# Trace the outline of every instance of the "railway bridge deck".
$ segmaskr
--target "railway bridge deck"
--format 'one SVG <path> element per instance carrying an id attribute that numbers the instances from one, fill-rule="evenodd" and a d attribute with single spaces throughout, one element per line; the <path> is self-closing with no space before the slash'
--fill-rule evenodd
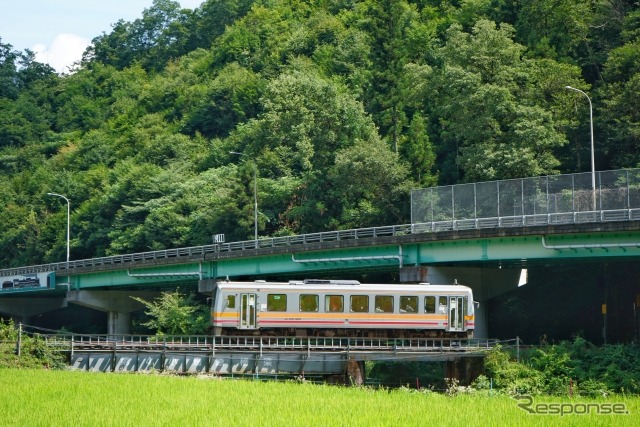
<path id="1" fill-rule="evenodd" d="M 138 335 L 105 336 L 100 335 L 53 334 L 43 336 L 48 346 L 67 353 L 72 369 L 80 370 L 110 372 L 149 372 L 158 371 L 185 374 L 209 374 L 219 376 L 249 375 L 254 376 L 298 376 L 303 375 L 364 377 L 364 361 L 413 361 L 457 363 L 481 358 L 496 345 L 510 345 L 515 342 L 490 339 L 412 338 L 359 338 L 333 337 L 185 336 L 165 337 Z"/>

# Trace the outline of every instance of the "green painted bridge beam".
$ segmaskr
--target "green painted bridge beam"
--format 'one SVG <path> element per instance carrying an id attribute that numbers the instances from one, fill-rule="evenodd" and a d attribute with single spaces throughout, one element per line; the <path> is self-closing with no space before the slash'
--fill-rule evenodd
<path id="1" fill-rule="evenodd" d="M 218 262 L 217 271 L 218 277 L 225 277 L 283 274 L 298 274 L 303 275 L 309 272 L 317 272 L 341 270 L 349 270 L 370 267 L 374 268 L 387 267 L 398 267 L 403 263 L 402 248 L 399 244 L 394 246 L 357 247 L 346 249 L 314 252 L 301 254 L 293 253 L 288 253 L 255 258 L 244 258 Z"/>
<path id="2" fill-rule="evenodd" d="M 497 237 L 493 238 L 419 243 L 404 251 L 409 256 L 404 259 L 407 264 L 421 265 L 426 264 L 473 262 L 477 263 L 511 261 L 544 261 L 582 259 L 605 258 L 636 257 L 640 256 L 640 232 L 626 232 L 610 234 L 590 234 L 570 235 Z"/>
<path id="3" fill-rule="evenodd" d="M 196 283 L 201 277 L 209 275 L 213 267 L 211 262 L 204 263 L 192 263 L 168 265 L 157 266 L 145 268 L 135 268 L 119 270 L 113 270 L 74 275 L 70 276 L 70 286 L 71 290 L 98 288 L 104 288 L 126 286 L 138 286 L 142 287 L 168 283 L 192 282 Z M 68 276 L 62 276 L 63 279 Z"/>
<path id="4" fill-rule="evenodd" d="M 221 257 L 194 262 L 177 263 L 84 273 L 68 276 L 71 290 L 128 286 L 137 287 L 156 287 L 164 284 L 177 285 L 182 283 L 195 284 L 204 279 L 286 275 L 307 278 L 315 274 L 342 272 L 371 269 L 398 269 L 405 266 L 440 265 L 461 265 L 492 266 L 512 263 L 521 265 L 538 261 L 560 261 L 640 257 L 640 230 L 619 232 L 596 232 L 573 234 L 502 236 L 482 238 L 418 241 L 404 241 L 400 239 L 392 244 L 382 244 L 375 242 L 365 245 L 318 250 L 285 251 L 264 255 L 257 253 L 250 255 Z M 67 281 L 67 276 L 63 275 L 55 280 L 60 283 Z"/>

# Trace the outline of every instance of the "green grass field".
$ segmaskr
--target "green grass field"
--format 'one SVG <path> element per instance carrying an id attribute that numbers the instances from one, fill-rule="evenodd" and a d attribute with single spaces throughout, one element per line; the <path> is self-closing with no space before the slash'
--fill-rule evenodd
<path id="1" fill-rule="evenodd" d="M 518 401 L 505 396 L 459 395 L 453 397 L 432 393 L 420 393 L 397 390 L 390 391 L 288 382 L 265 382 L 197 377 L 182 377 L 148 374 L 121 374 L 60 371 L 0 369 L 0 425 L 5 426 L 329 426 L 422 426 L 481 425 L 485 426 L 572 425 L 595 425 L 636 426 L 640 419 L 640 397 L 617 397 L 606 399 L 533 398 L 536 408 L 548 412 L 557 410 L 560 404 L 578 403 L 576 410 L 583 411 L 587 404 L 623 404 L 628 415 L 596 415 L 594 408 L 589 415 L 533 415 L 518 407 Z M 569 405 L 562 408 L 568 412 Z"/>

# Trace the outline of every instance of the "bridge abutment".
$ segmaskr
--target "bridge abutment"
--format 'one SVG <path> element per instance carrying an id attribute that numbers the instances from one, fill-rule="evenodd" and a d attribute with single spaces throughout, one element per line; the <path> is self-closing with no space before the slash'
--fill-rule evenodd
<path id="1" fill-rule="evenodd" d="M 108 334 L 113 335 L 129 334 L 131 330 L 131 313 L 135 311 L 143 309 L 144 305 L 132 297 L 140 298 L 146 300 L 152 300 L 160 296 L 160 291 L 105 291 L 81 290 L 68 292 L 67 298 L 68 302 L 80 305 L 102 311 L 108 312 Z"/>

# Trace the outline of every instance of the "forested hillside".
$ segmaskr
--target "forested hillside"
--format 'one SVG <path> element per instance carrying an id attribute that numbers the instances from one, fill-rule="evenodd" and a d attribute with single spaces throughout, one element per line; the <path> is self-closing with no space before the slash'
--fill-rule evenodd
<path id="1" fill-rule="evenodd" d="M 0 37 L 0 268 L 65 260 L 66 205 L 60 198 L 47 196 L 48 191 L 66 195 L 71 201 L 71 259 L 210 243 L 212 234 L 224 233 L 229 242 L 253 237 L 253 185 L 257 171 L 260 236 L 272 236 L 409 222 L 409 189 L 425 186 L 584 171 L 589 171 L 589 104 L 583 95 L 564 89 L 568 85 L 584 90 L 593 98 L 597 170 L 640 166 L 640 6 L 636 0 L 363 0 L 207 0 L 196 10 L 181 9 L 177 1 L 157 0 L 135 22 L 115 22 L 110 33 L 97 34 L 81 62 L 69 74 L 57 75 L 49 66 L 35 62 L 33 52 L 18 52 Z"/>

